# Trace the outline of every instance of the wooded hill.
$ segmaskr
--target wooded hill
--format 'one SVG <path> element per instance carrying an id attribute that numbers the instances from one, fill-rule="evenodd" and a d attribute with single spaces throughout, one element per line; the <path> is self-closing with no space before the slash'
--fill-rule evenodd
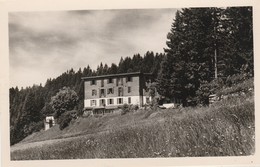
<path id="1" fill-rule="evenodd" d="M 69 87 L 75 91 L 79 97 L 79 102 L 76 108 L 78 111 L 82 111 L 83 108 L 84 90 L 82 77 L 100 75 L 112 74 L 139 71 L 152 73 L 156 76 L 160 67 L 160 63 L 163 57 L 163 54 L 154 53 L 148 51 L 144 56 L 140 56 L 140 54 L 136 54 L 131 59 L 130 57 L 122 58 L 121 59 L 118 65 L 114 64 L 110 66 L 100 63 L 95 71 L 88 66 L 75 72 L 74 69 L 71 69 L 56 78 L 52 79 L 47 79 L 45 86 L 39 85 L 35 85 L 31 87 L 21 88 L 19 91 L 18 87 L 14 88 L 10 88 L 10 126 L 11 144 L 18 142 L 22 139 L 30 134 L 43 128 L 43 121 L 46 115 L 54 113 L 54 112 L 50 104 L 51 99 L 61 88 L 65 87 Z"/>
<path id="2" fill-rule="evenodd" d="M 165 53 L 154 53 L 150 51 L 143 56 L 136 54 L 131 57 L 122 58 L 118 64 L 111 64 L 111 66 L 101 63 L 95 71 L 88 66 L 78 70 L 71 69 L 56 78 L 48 79 L 44 86 L 40 85 L 18 89 L 18 87 L 10 88 L 10 133 L 11 145 L 17 143 L 30 134 L 43 128 L 43 120 L 46 114 L 54 113 L 50 104 L 51 97 L 55 95 L 60 89 L 66 86 L 76 91 L 79 97 L 79 102 L 75 109 L 82 111 L 84 98 L 82 77 L 99 75 L 141 71 L 142 72 L 152 72 L 157 80 L 156 86 L 159 93 L 163 96 L 170 99 L 176 97 L 182 100 L 184 106 L 191 105 L 190 101 L 194 105 L 201 103 L 208 104 L 207 96 L 215 90 L 218 84 L 231 84 L 237 79 L 245 79 L 254 75 L 253 62 L 253 42 L 252 7 L 234 7 L 232 8 L 185 8 L 177 12 L 167 37 Z"/>

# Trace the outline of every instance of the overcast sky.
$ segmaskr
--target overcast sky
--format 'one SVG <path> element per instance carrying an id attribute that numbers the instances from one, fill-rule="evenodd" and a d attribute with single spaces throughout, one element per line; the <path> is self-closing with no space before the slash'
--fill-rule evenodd
<path id="1" fill-rule="evenodd" d="M 166 45 L 166 35 L 170 30 L 173 19 L 175 15 L 176 9 L 151 9 L 139 10 L 100 10 L 44 12 L 21 12 L 9 13 L 9 30 L 10 64 L 10 86 L 24 87 L 42 83 L 44 85 L 47 79 L 56 77 L 71 68 L 77 71 L 80 67 L 83 68 L 88 65 L 95 70 L 102 60 L 103 64 L 118 63 L 121 57 L 132 56 L 137 53 L 143 54 L 148 51 L 162 52 Z"/>

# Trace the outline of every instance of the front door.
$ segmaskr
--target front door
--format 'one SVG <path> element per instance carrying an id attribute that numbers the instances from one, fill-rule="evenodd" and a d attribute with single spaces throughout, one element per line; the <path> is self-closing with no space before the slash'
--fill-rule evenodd
<path id="1" fill-rule="evenodd" d="M 53 125 L 53 120 L 49 120 L 49 127 L 51 128 Z"/>

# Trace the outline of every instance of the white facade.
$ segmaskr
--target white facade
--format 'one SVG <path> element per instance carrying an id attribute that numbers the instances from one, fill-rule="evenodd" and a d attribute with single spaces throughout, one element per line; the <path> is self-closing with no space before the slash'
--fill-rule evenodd
<path id="1" fill-rule="evenodd" d="M 97 107 L 104 106 L 105 103 L 105 106 L 116 106 L 126 104 L 131 104 L 140 106 L 140 100 L 141 96 L 119 96 L 117 97 L 111 97 L 101 98 L 89 99 L 85 99 L 84 102 L 84 106 L 87 107 Z M 145 100 L 145 97 L 144 98 Z"/>
<path id="2" fill-rule="evenodd" d="M 47 130 L 51 128 L 51 127 L 55 125 L 55 123 L 54 116 L 46 116 L 45 120 L 44 124 L 45 122 L 45 130 Z"/>

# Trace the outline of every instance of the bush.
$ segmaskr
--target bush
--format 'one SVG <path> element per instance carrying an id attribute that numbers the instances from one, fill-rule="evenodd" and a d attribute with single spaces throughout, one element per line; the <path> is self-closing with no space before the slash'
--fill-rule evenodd
<path id="1" fill-rule="evenodd" d="M 77 118 L 77 111 L 73 110 L 72 111 L 68 111 L 63 114 L 59 117 L 58 122 L 60 130 L 62 130 L 68 126 L 69 126 L 69 125 L 72 120 Z"/>
<path id="2" fill-rule="evenodd" d="M 44 128 L 44 124 L 43 121 L 38 121 L 40 122 L 32 122 L 28 125 L 25 125 L 23 129 L 25 136 L 27 136 L 35 132 L 42 130 Z"/>
<path id="3" fill-rule="evenodd" d="M 83 111 L 82 117 L 88 117 L 93 114 L 91 113 L 94 111 L 88 110 L 84 110 L 83 108 L 82 112 Z M 80 115 L 79 114 L 79 116 L 80 116 Z"/>
<path id="4" fill-rule="evenodd" d="M 209 95 L 212 94 L 216 94 L 217 92 L 217 90 L 221 89 L 224 85 L 224 81 L 220 78 L 216 78 L 218 79 L 215 79 L 210 82 L 208 82 L 206 81 L 201 84 L 199 88 L 196 92 L 197 98 L 196 96 L 196 100 L 198 104 L 207 105 L 209 104 Z"/>
<path id="5" fill-rule="evenodd" d="M 139 107 L 136 103 L 136 105 L 131 105 L 133 104 L 130 105 L 125 103 L 122 107 L 121 111 L 121 115 L 123 115 L 127 113 L 136 111 L 140 108 Z"/>
<path id="6" fill-rule="evenodd" d="M 79 117 L 83 116 L 85 110 L 84 107 L 84 101 L 79 101 L 78 105 L 76 106 L 77 112 L 78 110 L 77 114 Z"/>
<path id="7" fill-rule="evenodd" d="M 84 113 L 84 109 L 78 109 L 77 111 L 77 115 L 80 117 L 82 117 Z"/>
<path id="8" fill-rule="evenodd" d="M 137 104 L 133 106 L 133 110 L 135 110 L 135 111 L 139 109 L 139 106 Z"/>
<path id="9" fill-rule="evenodd" d="M 156 111 L 159 105 L 158 103 L 159 99 L 158 97 L 153 97 L 151 103 L 150 104 L 150 108 Z"/>
<path id="10" fill-rule="evenodd" d="M 227 77 L 226 80 L 224 80 L 220 78 L 215 79 L 210 82 L 205 82 L 201 84 L 199 88 L 196 92 L 197 98 L 196 96 L 196 100 L 198 104 L 207 105 L 209 104 L 209 95 L 214 94 L 218 95 L 217 96 L 217 97 L 221 97 L 223 95 L 228 95 L 234 93 L 240 93 L 242 92 L 246 93 L 250 90 L 249 89 L 254 87 L 253 78 L 250 78 L 250 75 L 246 73 L 244 74 L 237 74 Z"/>
<path id="11" fill-rule="evenodd" d="M 243 73 L 245 74 L 237 74 L 230 76 L 227 77 L 225 84 L 226 86 L 230 87 L 234 85 L 242 82 L 250 78 L 250 75 L 247 73 Z"/>
<path id="12" fill-rule="evenodd" d="M 122 107 L 121 115 L 123 115 L 129 112 L 131 110 L 129 108 L 131 107 L 127 104 L 124 104 Z"/>
<path id="13" fill-rule="evenodd" d="M 243 92 L 243 93 L 247 93 L 253 90 L 254 86 L 254 80 L 255 79 L 251 78 L 249 79 L 248 79 L 243 82 L 237 84 L 231 87 L 227 87 L 222 89 L 219 89 L 217 92 L 217 94 L 219 97 L 223 95 L 229 95 L 234 93 L 238 93 L 239 94 Z"/>

